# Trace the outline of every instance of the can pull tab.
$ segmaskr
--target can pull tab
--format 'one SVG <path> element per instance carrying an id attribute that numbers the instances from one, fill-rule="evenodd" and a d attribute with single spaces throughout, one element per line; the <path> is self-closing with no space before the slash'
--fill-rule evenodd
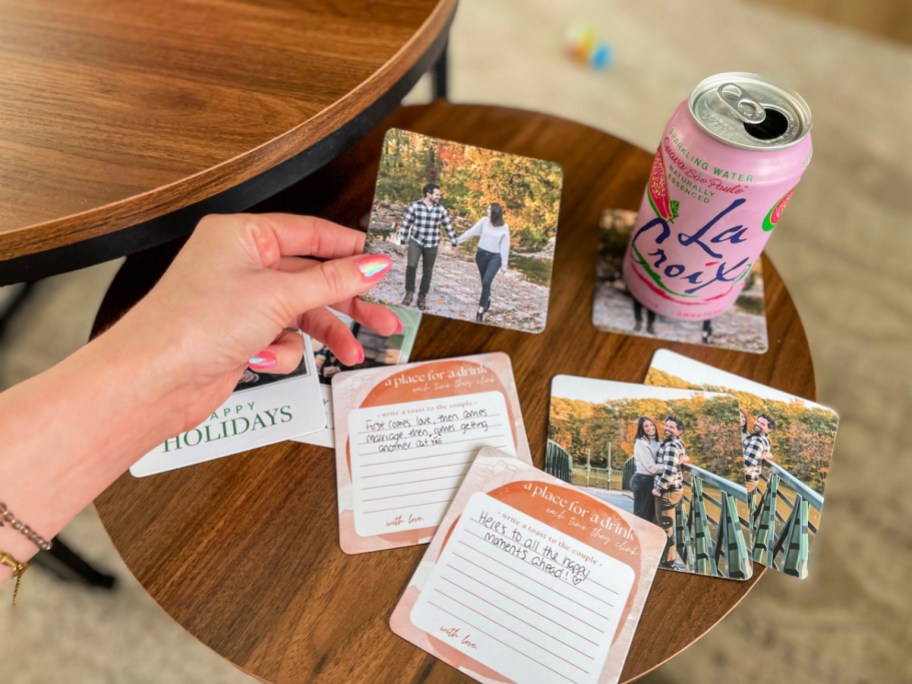
<path id="1" fill-rule="evenodd" d="M 766 112 L 763 107 L 740 87 L 733 83 L 725 83 L 718 88 L 718 93 L 721 99 L 735 115 L 741 121 L 748 124 L 761 124 L 766 118 Z"/>

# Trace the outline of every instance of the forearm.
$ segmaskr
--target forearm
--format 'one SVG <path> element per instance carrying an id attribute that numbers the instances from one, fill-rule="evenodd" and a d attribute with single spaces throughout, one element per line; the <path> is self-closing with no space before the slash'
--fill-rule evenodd
<path id="1" fill-rule="evenodd" d="M 177 386 L 164 362 L 162 350 L 127 345 L 116 327 L 54 367 L 0 394 L 0 433 L 4 444 L 0 465 L 0 500 L 23 522 L 49 541 L 81 510 L 142 455 L 182 427 L 183 417 L 168 385 Z M 24 563 L 38 549 L 25 537 L 8 526 L 0 528 L 0 548 Z M 0 569 L 0 582 L 10 577 L 9 568 Z"/>
<path id="2" fill-rule="evenodd" d="M 401 243 L 405 243 L 408 238 L 409 234 L 409 229 L 412 221 L 410 217 L 406 216 L 404 220 L 400 229 L 399 239 Z"/>
<path id="3" fill-rule="evenodd" d="M 298 334 L 282 330 L 290 323 L 308 332 L 320 331 L 332 351 L 349 363 L 364 351 L 347 326 L 322 308 L 331 303 L 363 325 L 388 335 L 402 323 L 384 307 L 355 300 L 388 272 L 392 261 L 384 255 L 363 256 L 364 234 L 315 218 L 279 214 L 253 215 L 243 214 L 205 217 L 155 288 L 110 330 L 50 370 L 0 394 L 0 499 L 18 520 L 48 540 L 134 462 L 164 440 L 197 425 L 230 395 L 246 365 L 262 354 L 272 356 L 275 373 L 287 373 L 299 364 L 303 342 Z M 23 563 L 38 549 L 23 535 L 5 525 L 0 531 L 0 549 Z M 0 582 L 10 577 L 10 569 L 0 568 Z M 296 257 L 318 258 L 317 265 Z"/>
<path id="4" fill-rule="evenodd" d="M 662 472 L 657 476 L 656 485 L 659 490 L 663 492 L 670 490 L 676 479 L 677 469 L 670 468 L 666 465 Z"/>
<path id="5" fill-rule="evenodd" d="M 461 244 L 465 242 L 473 237 L 477 237 L 481 235 L 481 228 L 483 222 L 479 221 L 471 228 L 465 232 L 457 238 L 457 243 Z"/>

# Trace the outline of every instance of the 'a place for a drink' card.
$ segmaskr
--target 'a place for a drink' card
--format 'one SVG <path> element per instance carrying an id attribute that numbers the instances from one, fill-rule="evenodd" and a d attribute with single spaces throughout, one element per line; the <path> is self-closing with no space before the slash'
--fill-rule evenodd
<path id="1" fill-rule="evenodd" d="M 501 352 L 465 357 L 339 373 L 333 379 L 332 388 L 335 419 L 340 545 L 345 553 L 359 553 L 429 542 L 480 447 L 490 446 L 532 463 L 509 357 Z"/>
<path id="2" fill-rule="evenodd" d="M 628 514 L 526 464 L 489 449 L 481 450 L 390 619 L 392 631 L 480 682 L 594 683 L 617 682 L 664 547 L 665 536 L 660 528 Z"/>

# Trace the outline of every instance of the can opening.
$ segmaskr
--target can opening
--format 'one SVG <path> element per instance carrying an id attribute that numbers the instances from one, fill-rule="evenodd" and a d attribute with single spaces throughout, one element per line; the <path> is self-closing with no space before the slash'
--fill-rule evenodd
<path id="1" fill-rule="evenodd" d="M 776 109 L 770 108 L 764 108 L 766 116 L 762 122 L 757 124 L 745 123 L 743 125 L 747 133 L 753 137 L 760 140 L 772 140 L 781 136 L 787 131 L 789 124 L 788 120 L 784 114 Z"/>

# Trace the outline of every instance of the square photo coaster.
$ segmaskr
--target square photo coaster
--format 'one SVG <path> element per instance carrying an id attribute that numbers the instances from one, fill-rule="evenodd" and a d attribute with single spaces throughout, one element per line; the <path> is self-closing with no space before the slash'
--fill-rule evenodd
<path id="1" fill-rule="evenodd" d="M 478 355 L 343 372 L 334 377 L 332 386 L 334 409 L 340 543 L 343 552 L 355 554 L 429 542 L 480 447 L 490 446 L 531 464 L 531 457 L 509 355 L 498 352 Z"/>
<path id="2" fill-rule="evenodd" d="M 819 529 L 824 501 L 824 487 L 833 452 L 839 417 L 832 409 L 665 350 L 658 350 L 654 356 L 646 380 L 647 385 L 686 387 L 728 393 L 738 399 L 741 411 L 740 421 L 752 535 L 751 555 L 754 561 L 799 578 L 807 577 L 811 545 Z"/>
<path id="3" fill-rule="evenodd" d="M 421 319 L 420 311 L 391 307 L 392 311 L 399 317 L 403 324 L 403 332 L 385 337 L 375 331 L 360 324 L 343 314 L 332 310 L 335 315 L 348 325 L 353 334 L 365 350 L 365 358 L 363 362 L 354 366 L 346 366 L 337 358 L 327 346 L 317 341 L 313 342 L 314 359 L 324 408 L 326 415 L 326 426 L 321 430 L 292 438 L 299 442 L 333 448 L 335 443 L 334 434 L 334 420 L 331 387 L 332 376 L 344 371 L 407 363 L 414 345 Z"/>
<path id="4" fill-rule="evenodd" d="M 397 634 L 475 680 L 488 683 L 511 682 L 611 684 L 618 681 L 665 543 L 661 529 L 596 499 L 516 459 L 508 458 L 493 448 L 482 448 L 390 619 L 390 628 Z"/>
<path id="5" fill-rule="evenodd" d="M 768 348 L 768 341 L 762 267 L 762 260 L 758 260 L 747 277 L 746 285 L 735 303 L 720 316 L 701 322 L 677 320 L 658 315 L 638 303 L 628 292 L 622 273 L 622 266 L 628 243 L 637 218 L 637 212 L 623 209 L 607 209 L 602 212 L 599 228 L 600 234 L 592 317 L 594 327 L 603 331 L 725 348 L 754 353 L 764 353 Z"/>
<path id="6" fill-rule="evenodd" d="M 668 570 L 743 580 L 752 577 L 753 567 L 750 556 L 749 513 L 738 420 L 738 403 L 733 397 L 717 393 L 615 382 L 560 374 L 552 382 L 549 434 L 545 471 L 584 490 L 588 493 L 663 528 L 667 536 L 660 567 Z"/>
<path id="7" fill-rule="evenodd" d="M 556 163 L 448 141 L 393 128 L 385 138 L 367 235 L 366 252 L 390 255 L 393 263 L 391 272 L 364 297 L 378 303 L 416 308 L 429 314 L 534 333 L 542 332 L 546 323 L 563 175 Z"/>

